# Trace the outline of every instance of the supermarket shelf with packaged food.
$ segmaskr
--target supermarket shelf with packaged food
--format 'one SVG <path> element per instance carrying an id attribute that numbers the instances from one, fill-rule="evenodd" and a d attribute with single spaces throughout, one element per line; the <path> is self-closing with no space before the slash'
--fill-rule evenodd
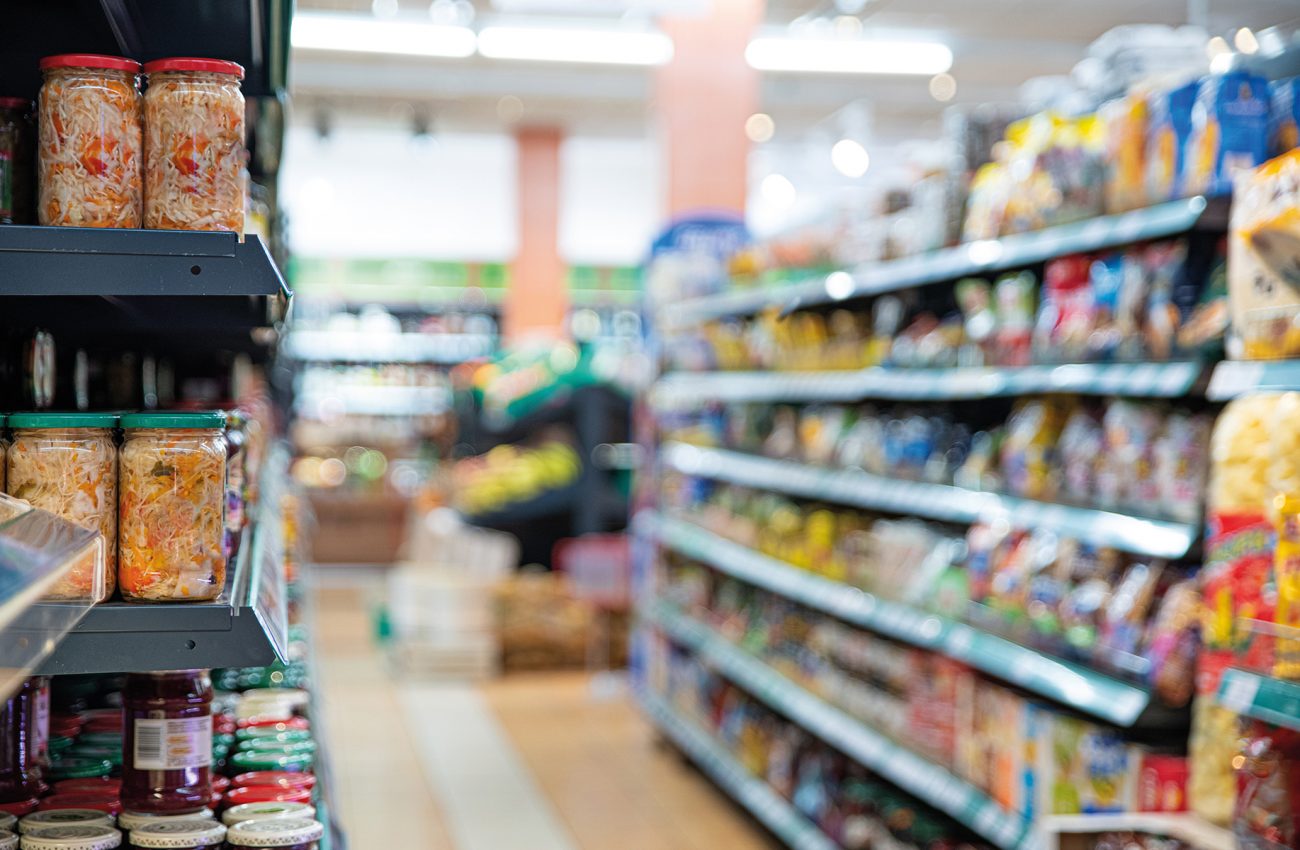
<path id="1" fill-rule="evenodd" d="M 681 473 L 798 496 L 888 512 L 959 523 L 1004 522 L 1016 528 L 1049 530 L 1138 554 L 1174 559 L 1186 555 L 1198 539 L 1198 524 L 1132 516 L 1110 511 L 1044 502 L 926 482 L 899 480 L 854 470 L 829 470 L 801 463 L 764 458 L 731 451 L 670 442 L 662 447 L 663 464 Z"/>
<path id="2" fill-rule="evenodd" d="M 1094 836 L 1098 834 L 1115 832 L 1165 836 L 1202 850 L 1238 850 L 1237 838 L 1230 830 L 1215 826 L 1193 816 L 1185 814 L 1137 813 L 1086 815 L 1057 815 L 1044 817 L 1035 825 L 1039 850 L 1064 850 L 1063 836 Z"/>

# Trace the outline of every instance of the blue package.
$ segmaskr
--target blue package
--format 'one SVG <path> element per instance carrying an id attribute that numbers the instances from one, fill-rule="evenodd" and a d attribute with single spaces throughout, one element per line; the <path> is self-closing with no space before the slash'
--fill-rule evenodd
<path id="1" fill-rule="evenodd" d="M 1149 197 L 1157 201 L 1178 197 L 1182 195 L 1187 146 L 1192 130 L 1192 114 L 1201 83 L 1199 79 L 1166 92 L 1162 92 L 1151 98 L 1150 109 L 1147 166 L 1147 181 Z"/>
<path id="2" fill-rule="evenodd" d="M 1186 186 L 1189 192 L 1211 195 L 1226 195 L 1231 193 L 1233 174 L 1239 169 L 1256 167 L 1269 158 L 1271 102 L 1268 80 L 1244 69 L 1205 78 L 1201 86 L 1192 114 L 1193 131 L 1186 163 Z"/>
<path id="3" fill-rule="evenodd" d="M 1275 81 L 1272 86 L 1272 131 L 1273 155 L 1280 155 L 1300 146 L 1300 76 Z"/>

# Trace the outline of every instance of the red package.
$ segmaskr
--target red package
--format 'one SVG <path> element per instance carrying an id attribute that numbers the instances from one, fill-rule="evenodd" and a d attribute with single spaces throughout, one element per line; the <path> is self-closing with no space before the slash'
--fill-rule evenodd
<path id="1" fill-rule="evenodd" d="M 1147 753 L 1143 755 L 1139 770 L 1137 789 L 1137 809 L 1144 812 L 1182 812 L 1187 810 L 1187 785 L 1189 773 L 1189 763 L 1186 756 L 1164 755 Z"/>
<path id="2" fill-rule="evenodd" d="M 1273 525 L 1264 513 L 1211 511 L 1207 518 L 1207 540 L 1205 565 L 1202 572 L 1204 605 L 1202 635 L 1205 646 L 1198 665 L 1197 692 L 1206 694 L 1215 692 L 1224 669 L 1229 665 L 1264 671 L 1272 669 L 1268 641 L 1254 639 L 1254 634 L 1242 626 L 1245 620 L 1273 620 L 1276 600 L 1269 587 L 1274 558 L 1275 534 Z"/>
<path id="3" fill-rule="evenodd" d="M 1232 825 L 1239 850 L 1272 850 L 1295 847 L 1300 834 L 1300 734 L 1257 722 L 1252 722 L 1244 739 L 1241 753 L 1236 760 L 1237 796 Z"/>

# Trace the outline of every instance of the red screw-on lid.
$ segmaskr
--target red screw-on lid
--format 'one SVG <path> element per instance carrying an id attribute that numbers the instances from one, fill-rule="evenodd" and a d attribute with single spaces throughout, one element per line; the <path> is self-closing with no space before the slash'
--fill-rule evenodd
<path id="1" fill-rule="evenodd" d="M 66 67 L 83 67 L 108 69 L 139 73 L 141 66 L 139 62 L 123 57 L 92 54 L 73 53 L 43 57 L 38 64 L 41 70 Z"/>
<path id="2" fill-rule="evenodd" d="M 35 798 L 30 799 L 4 803 L 0 803 L 0 813 L 5 813 L 14 815 L 20 817 L 27 815 L 34 811 L 39 803 L 39 800 Z"/>
<path id="3" fill-rule="evenodd" d="M 227 808 L 247 803 L 282 802 L 293 802 L 306 803 L 311 801 L 311 791 L 306 788 L 290 788 L 274 785 L 252 785 L 232 788 L 224 797 L 223 802 Z"/>
<path id="4" fill-rule="evenodd" d="M 274 771 L 253 771 L 237 775 L 233 780 L 234 787 L 269 786 L 291 789 L 312 789 L 316 783 L 316 778 L 313 774 L 292 772 Z"/>
<path id="5" fill-rule="evenodd" d="M 218 73 L 232 75 L 239 79 L 244 79 L 244 68 L 237 63 L 230 61 L 191 57 L 174 57 L 147 62 L 144 66 L 144 73 L 149 74 L 168 71 L 192 71 Z"/>
<path id="6" fill-rule="evenodd" d="M 61 780 L 54 783 L 54 793 L 59 794 L 84 792 L 97 793 L 111 793 L 115 795 L 120 791 L 121 779 L 104 776 L 102 777 L 76 778 Z"/>

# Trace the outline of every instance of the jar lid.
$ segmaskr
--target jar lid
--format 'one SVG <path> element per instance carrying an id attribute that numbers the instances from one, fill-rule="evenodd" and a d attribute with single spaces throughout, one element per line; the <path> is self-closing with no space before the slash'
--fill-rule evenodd
<path id="1" fill-rule="evenodd" d="M 0 812 L 0 830 L 16 831 L 18 816 L 7 812 Z"/>
<path id="2" fill-rule="evenodd" d="M 113 428 L 117 426 L 119 415 L 112 413 L 78 412 L 20 412 L 9 415 L 9 426 L 17 429 L 34 428 Z"/>
<path id="3" fill-rule="evenodd" d="M 236 775 L 231 783 L 237 788 L 248 787 L 262 787 L 266 786 L 284 788 L 298 788 L 310 790 L 316 783 L 316 777 L 309 773 L 274 771 L 254 771 Z"/>
<path id="4" fill-rule="evenodd" d="M 227 833 L 227 842 L 229 846 L 269 847 L 285 847 L 317 841 L 324 835 L 324 826 L 315 820 L 303 819 L 247 820 L 232 826 Z"/>
<path id="5" fill-rule="evenodd" d="M 295 707 L 304 707 L 309 703 L 310 695 L 305 689 L 297 688 L 272 688 L 259 688 L 246 691 L 242 696 L 242 702 L 256 702 L 261 701 L 286 702 Z"/>
<path id="6" fill-rule="evenodd" d="M 231 61 L 192 57 L 173 57 L 153 61 L 146 63 L 143 69 L 146 74 L 170 71 L 192 71 L 228 74 L 242 80 L 245 72 L 243 66 Z"/>
<path id="7" fill-rule="evenodd" d="M 66 757 L 52 761 L 49 769 L 50 777 L 54 779 L 77 778 L 84 778 L 110 775 L 114 766 L 112 762 L 106 759 Z"/>
<path id="8" fill-rule="evenodd" d="M 119 831 L 110 827 L 90 825 L 58 826 L 36 834 L 26 834 L 21 837 L 21 850 L 111 850 L 120 846 L 122 837 Z"/>
<path id="9" fill-rule="evenodd" d="M 276 819 L 313 819 L 317 813 L 315 807 L 307 803 L 293 802 L 268 801 L 235 805 L 225 811 L 222 816 L 224 823 L 229 826 L 249 820 Z"/>
<path id="10" fill-rule="evenodd" d="M 76 825 L 87 825 L 112 827 L 114 822 L 111 816 L 101 811 L 83 808 L 66 808 L 41 811 L 23 817 L 18 824 L 20 834 L 27 834 L 47 831 L 52 828 Z"/>
<path id="11" fill-rule="evenodd" d="M 123 741 L 123 733 L 120 731 L 96 731 L 81 734 L 76 740 L 76 744 L 80 745 L 84 744 L 97 745 L 114 745 L 120 747 Z"/>
<path id="12" fill-rule="evenodd" d="M 248 770 L 304 770 L 311 766 L 313 759 L 310 753 L 287 753 L 275 751 L 241 751 L 230 755 L 229 763 L 241 771 Z"/>
<path id="13" fill-rule="evenodd" d="M 118 826 L 125 831 L 132 831 L 150 824 L 199 819 L 213 820 L 213 809 L 206 808 L 196 812 L 167 815 L 141 812 L 123 811 L 118 818 Z"/>
<path id="14" fill-rule="evenodd" d="M 0 828 L 0 850 L 18 850 L 20 838 L 17 834 L 8 829 Z"/>
<path id="15" fill-rule="evenodd" d="M 24 816 L 35 810 L 39 802 L 38 798 L 30 798 L 30 799 L 4 803 L 0 803 L 0 812 L 20 816 Z"/>
<path id="16" fill-rule="evenodd" d="M 231 779 L 224 776 L 217 775 L 211 777 L 211 786 L 213 791 L 219 793 L 225 792 L 231 786 Z"/>
<path id="17" fill-rule="evenodd" d="M 123 761 L 123 750 L 120 742 L 116 744 L 78 743 L 67 750 L 68 758 L 81 758 L 93 760 L 103 759 L 110 762 L 115 766 L 121 765 Z"/>
<path id="18" fill-rule="evenodd" d="M 317 746 L 314 740 L 302 740 L 298 741 L 280 740 L 274 737 L 268 738 L 264 737 L 245 740 L 239 744 L 239 751 L 265 752 L 302 753 L 310 754 L 316 752 Z"/>
<path id="19" fill-rule="evenodd" d="M 30 108 L 32 102 L 28 99 L 19 97 L 6 96 L 0 98 L 0 108 L 9 109 L 20 109 Z"/>
<path id="20" fill-rule="evenodd" d="M 225 839 L 227 831 L 226 826 L 212 819 L 197 817 L 148 824 L 137 828 L 132 831 L 129 839 L 131 846 L 145 848 L 187 848 L 207 847 L 219 844 Z"/>
<path id="21" fill-rule="evenodd" d="M 124 57 L 94 54 L 75 53 L 49 56 L 42 58 L 39 63 L 39 68 L 43 70 L 66 67 L 98 68 L 125 71 L 133 73 L 139 73 L 141 66 L 139 62 Z"/>
<path id="22" fill-rule="evenodd" d="M 312 801 L 312 790 L 306 787 L 289 787 L 273 785 L 261 785 L 259 786 L 247 786 L 231 789 L 225 796 L 224 800 L 225 804 L 231 807 L 243 804 L 270 802 L 288 802 L 307 803 Z"/>
<path id="23" fill-rule="evenodd" d="M 306 717 L 294 716 L 281 719 L 273 718 L 241 718 L 237 723 L 239 729 L 249 729 L 259 727 L 275 726 L 281 729 L 299 729 L 306 730 L 311 728 L 310 722 Z"/>
<path id="24" fill-rule="evenodd" d="M 190 412 L 186 411 L 168 411 L 124 414 L 121 418 L 121 427 L 125 429 L 150 428 L 189 429 L 200 429 L 223 428 L 226 422 L 225 413 L 218 411 Z"/>
<path id="25" fill-rule="evenodd" d="M 256 726 L 238 730 L 235 734 L 236 740 L 241 743 L 253 740 L 276 740 L 284 742 L 295 742 L 312 740 L 311 731 L 303 729 L 280 729 L 273 725 Z"/>
<path id="26" fill-rule="evenodd" d="M 61 735 L 51 735 L 47 742 L 47 746 L 51 753 L 56 756 L 66 751 L 72 747 L 75 742 L 73 738 Z"/>

